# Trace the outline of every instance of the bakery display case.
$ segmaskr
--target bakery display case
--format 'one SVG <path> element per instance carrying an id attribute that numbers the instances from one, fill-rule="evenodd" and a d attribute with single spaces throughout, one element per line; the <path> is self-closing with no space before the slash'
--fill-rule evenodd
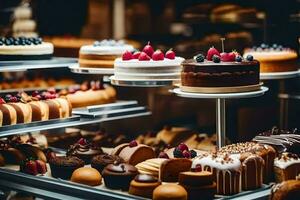
<path id="1" fill-rule="evenodd" d="M 148 199 L 161 200 L 170 199 L 195 200 L 256 199 L 287 200 L 300 198 L 300 135 L 297 127 L 300 120 L 297 116 L 299 81 L 299 41 L 297 15 L 299 2 L 295 1 L 267 6 L 268 1 L 239 2 L 235 1 L 169 1 L 79 0 L 72 4 L 62 1 L 16 0 L 3 3 L 0 7 L 0 199 Z"/>

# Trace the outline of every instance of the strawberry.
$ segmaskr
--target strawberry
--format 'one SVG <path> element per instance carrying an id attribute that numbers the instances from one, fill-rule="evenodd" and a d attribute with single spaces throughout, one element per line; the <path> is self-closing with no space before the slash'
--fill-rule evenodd
<path id="1" fill-rule="evenodd" d="M 26 162 L 24 168 L 24 172 L 32 175 L 36 175 L 38 174 L 37 165 L 35 161 L 31 160 L 30 160 Z"/>
<path id="2" fill-rule="evenodd" d="M 184 158 L 191 158 L 191 153 L 189 151 L 185 150 L 186 151 L 182 151 L 184 152 L 182 153 Z"/>
<path id="3" fill-rule="evenodd" d="M 142 52 L 141 53 L 138 59 L 140 61 L 148 61 L 152 59 L 146 54 L 147 53 Z"/>
<path id="4" fill-rule="evenodd" d="M 186 144 L 182 143 L 180 143 L 177 148 L 181 151 L 183 152 L 184 151 L 188 151 L 189 150 Z"/>
<path id="5" fill-rule="evenodd" d="M 134 147 L 138 145 L 136 141 L 134 140 L 133 140 L 129 143 L 129 147 Z"/>
<path id="6" fill-rule="evenodd" d="M 154 51 L 151 45 L 150 44 L 149 40 L 148 43 L 143 49 L 143 52 L 147 54 L 149 57 L 152 57 L 152 55 L 154 52 Z"/>
<path id="7" fill-rule="evenodd" d="M 141 52 L 138 51 L 133 54 L 133 59 L 138 59 L 141 53 Z"/>
<path id="8" fill-rule="evenodd" d="M 210 61 L 212 61 L 213 54 L 214 55 L 220 56 L 220 54 L 216 48 L 212 47 L 208 50 L 207 54 L 206 59 Z"/>
<path id="9" fill-rule="evenodd" d="M 39 174 L 45 174 L 47 172 L 47 168 L 46 163 L 40 160 L 36 160 L 35 162 L 37 167 L 37 170 Z"/>
<path id="10" fill-rule="evenodd" d="M 221 61 L 226 62 L 231 62 L 235 61 L 235 57 L 236 57 L 235 53 L 231 52 L 229 53 L 223 52 L 219 55 L 221 56 Z"/>
<path id="11" fill-rule="evenodd" d="M 81 138 L 76 142 L 81 145 L 86 145 L 87 143 L 86 139 L 82 138 Z"/>
<path id="12" fill-rule="evenodd" d="M 173 59 L 171 60 L 175 59 L 175 52 L 171 49 L 167 51 L 165 55 L 166 58 L 171 59 Z"/>
<path id="13" fill-rule="evenodd" d="M 164 60 L 164 55 L 162 51 L 161 50 L 157 50 L 153 53 L 152 58 L 152 59 L 156 61 L 160 60 Z"/>
<path id="14" fill-rule="evenodd" d="M 0 97 L 0 104 L 5 104 L 6 103 L 3 98 Z"/>
<path id="15" fill-rule="evenodd" d="M 133 59 L 133 56 L 131 52 L 127 51 L 125 51 L 122 56 L 122 60 L 129 60 Z"/>

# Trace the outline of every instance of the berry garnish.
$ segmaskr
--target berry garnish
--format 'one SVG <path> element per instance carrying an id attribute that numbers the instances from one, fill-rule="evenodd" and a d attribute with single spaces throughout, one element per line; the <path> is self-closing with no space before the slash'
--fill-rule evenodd
<path id="1" fill-rule="evenodd" d="M 0 97 L 0 104 L 5 104 L 6 103 L 4 99 Z"/>
<path id="2" fill-rule="evenodd" d="M 247 55 L 246 59 L 248 60 L 246 61 L 253 61 L 253 56 L 251 55 Z"/>
<path id="3" fill-rule="evenodd" d="M 219 63 L 221 60 L 219 56 L 217 55 L 213 55 L 212 59 L 214 63 Z"/>
<path id="4" fill-rule="evenodd" d="M 23 167 L 24 172 L 23 170 L 23 172 L 33 175 L 37 175 L 38 174 L 37 165 L 35 161 L 31 160 L 30 160 L 26 162 L 25 163 Z"/>
<path id="5" fill-rule="evenodd" d="M 156 61 L 163 60 L 164 60 L 164 55 L 162 51 L 161 50 L 157 50 L 153 53 L 152 58 L 152 59 Z"/>
<path id="6" fill-rule="evenodd" d="M 259 46 L 263 49 L 269 48 L 267 47 L 269 46 L 263 43 Z"/>
<path id="7" fill-rule="evenodd" d="M 32 96 L 35 97 L 38 95 L 39 95 L 39 91 L 34 91 L 33 93 L 32 91 Z"/>
<path id="8" fill-rule="evenodd" d="M 54 88 L 49 88 L 47 91 L 51 94 L 55 94 L 56 93 L 56 89 Z"/>
<path id="9" fill-rule="evenodd" d="M 145 52 L 149 57 L 153 57 L 152 56 L 154 52 L 154 51 L 151 45 L 150 44 L 149 40 L 148 43 L 143 49 L 144 54 Z"/>
<path id="10" fill-rule="evenodd" d="M 147 53 L 142 52 L 141 53 L 138 59 L 140 61 L 148 61 L 152 59 L 146 54 Z"/>
<path id="11" fill-rule="evenodd" d="M 37 170 L 39 174 L 45 174 L 47 172 L 47 168 L 46 163 L 40 160 L 39 160 L 34 161 L 36 162 Z"/>
<path id="12" fill-rule="evenodd" d="M 236 54 L 233 52 L 228 53 L 224 52 L 223 52 L 219 55 L 221 55 L 221 61 L 226 62 L 231 62 L 235 61 Z"/>
<path id="13" fill-rule="evenodd" d="M 10 98 L 9 102 L 13 102 L 14 103 L 18 102 L 18 98 L 14 96 L 10 97 Z"/>
<path id="14" fill-rule="evenodd" d="M 87 143 L 86 139 L 85 138 L 81 138 L 76 142 L 81 145 L 86 145 Z"/>
<path id="15" fill-rule="evenodd" d="M 185 152 L 184 150 L 182 154 L 184 158 L 191 158 L 191 153 L 189 151 L 185 150 Z"/>
<path id="16" fill-rule="evenodd" d="M 7 102 L 9 102 L 11 97 L 13 96 L 9 94 L 7 94 L 6 96 L 5 94 L 4 100 Z"/>
<path id="17" fill-rule="evenodd" d="M 177 148 L 181 151 L 183 152 L 184 151 L 188 151 L 189 150 L 187 145 L 183 143 L 180 143 Z"/>
<path id="18" fill-rule="evenodd" d="M 208 50 L 207 54 L 206 59 L 210 61 L 212 61 L 214 55 L 220 56 L 220 54 L 216 48 L 212 47 Z"/>
<path id="19" fill-rule="evenodd" d="M 171 59 L 171 60 L 175 59 L 175 52 L 171 49 L 169 50 L 165 53 L 165 58 Z"/>
<path id="20" fill-rule="evenodd" d="M 160 152 L 158 158 L 164 158 L 169 159 L 169 158 L 168 154 L 164 152 Z"/>
<path id="21" fill-rule="evenodd" d="M 200 164 L 198 164 L 195 166 L 196 167 L 192 169 L 192 171 L 197 172 L 201 172 L 202 170 L 202 168 Z"/>
<path id="22" fill-rule="evenodd" d="M 182 151 L 180 149 L 176 148 L 175 148 L 173 152 L 173 156 L 176 158 L 182 158 L 183 156 Z"/>
<path id="23" fill-rule="evenodd" d="M 197 156 L 197 152 L 194 150 L 190 150 L 191 158 L 195 158 Z"/>
<path id="24" fill-rule="evenodd" d="M 242 56 L 238 55 L 238 57 L 237 55 L 235 60 L 238 62 L 242 62 L 243 59 Z"/>
<path id="25" fill-rule="evenodd" d="M 56 157 L 56 153 L 52 151 L 49 151 L 46 153 L 46 157 L 48 161 L 49 161 L 54 158 Z"/>
<path id="26" fill-rule="evenodd" d="M 122 60 L 129 60 L 133 59 L 133 56 L 131 52 L 127 51 L 125 51 L 122 56 Z"/>
<path id="27" fill-rule="evenodd" d="M 197 54 L 199 55 L 196 55 L 194 59 L 197 61 L 195 62 L 204 62 L 205 58 L 206 57 L 202 54 Z"/>
<path id="28" fill-rule="evenodd" d="M 132 59 L 138 59 L 141 53 L 142 52 L 137 51 L 135 52 L 134 52 L 132 57 L 134 58 Z"/>
<path id="29" fill-rule="evenodd" d="M 136 141 L 134 140 L 133 140 L 129 143 L 129 147 L 134 147 L 138 145 Z"/>

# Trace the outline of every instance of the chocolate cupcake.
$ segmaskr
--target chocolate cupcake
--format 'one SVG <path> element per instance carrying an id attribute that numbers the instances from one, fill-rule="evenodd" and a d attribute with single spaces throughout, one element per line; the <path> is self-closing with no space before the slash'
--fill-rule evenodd
<path id="1" fill-rule="evenodd" d="M 138 169 L 133 166 L 129 164 L 115 162 L 114 164 L 110 164 L 106 166 L 102 172 L 102 175 L 104 179 L 105 185 L 108 188 L 115 189 L 119 189 L 127 191 L 129 189 L 130 183 L 138 173 Z"/>
<path id="2" fill-rule="evenodd" d="M 60 157 L 56 157 L 50 160 L 49 162 L 51 170 L 52 177 L 65 179 L 70 179 L 72 174 L 76 169 L 84 166 L 84 161 L 76 157 L 72 156 L 66 157 L 67 156 L 64 156 Z"/>
<path id="3" fill-rule="evenodd" d="M 78 142 L 73 145 L 71 145 L 67 152 L 68 157 L 69 156 L 73 156 L 77 157 L 81 159 L 86 163 L 84 164 L 90 164 L 93 157 L 95 156 L 103 153 L 102 149 L 99 146 L 92 143 L 83 138 L 81 138 Z"/>
<path id="4" fill-rule="evenodd" d="M 93 157 L 91 163 L 91 167 L 97 169 L 101 174 L 103 170 L 107 165 L 112 164 L 115 162 L 120 163 L 124 162 L 124 160 L 118 156 L 111 155 L 107 154 L 102 154 Z"/>

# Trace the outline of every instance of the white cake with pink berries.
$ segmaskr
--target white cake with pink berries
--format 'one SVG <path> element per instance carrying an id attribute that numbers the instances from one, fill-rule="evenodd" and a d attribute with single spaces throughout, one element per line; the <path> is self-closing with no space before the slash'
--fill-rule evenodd
<path id="1" fill-rule="evenodd" d="M 142 52 L 136 52 L 132 54 L 131 52 L 127 51 L 123 54 L 121 58 L 117 58 L 114 63 L 114 71 L 115 79 L 122 80 L 180 80 L 181 64 L 184 60 L 184 58 L 178 57 L 175 56 L 175 52 L 171 50 L 167 51 L 165 54 L 160 50 L 154 51 L 149 42 L 144 48 Z"/>

